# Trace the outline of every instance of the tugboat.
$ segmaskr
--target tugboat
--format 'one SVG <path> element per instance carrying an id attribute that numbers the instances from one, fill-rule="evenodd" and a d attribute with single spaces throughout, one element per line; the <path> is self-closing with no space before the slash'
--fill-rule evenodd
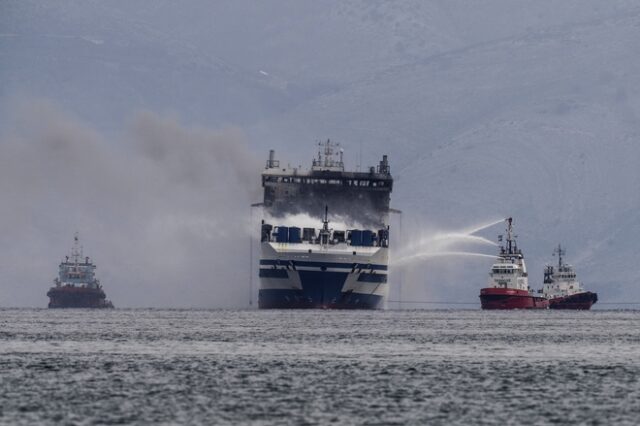
<path id="1" fill-rule="evenodd" d="M 577 280 L 575 270 L 573 266 L 563 262 L 563 256 L 565 253 L 560 244 L 554 251 L 553 255 L 558 255 L 558 262 L 557 269 L 550 265 L 545 266 L 544 277 L 543 293 L 549 300 L 549 308 L 554 309 L 583 310 L 589 310 L 593 304 L 597 303 L 598 297 L 596 292 L 585 291 L 581 283 Z"/>
<path id="2" fill-rule="evenodd" d="M 54 279 L 54 287 L 51 287 L 47 294 L 50 300 L 48 306 L 50 308 L 113 308 L 113 304 L 107 300 L 99 280 L 95 278 L 95 272 L 96 266 L 90 261 L 89 257 L 83 257 L 78 235 L 77 233 L 74 237 L 74 245 L 71 251 L 71 256 L 66 256 L 64 261 L 59 264 L 59 274 L 58 278 Z"/>
<path id="3" fill-rule="evenodd" d="M 522 251 L 517 246 L 513 232 L 512 218 L 507 218 L 506 246 L 501 246 L 499 255 L 491 270 L 488 287 L 481 289 L 480 295 L 481 307 L 486 310 L 507 309 L 545 309 L 549 307 L 549 301 L 544 297 L 535 295 L 533 291 L 528 284 L 528 275 Z M 502 242 L 502 235 L 497 239 Z"/>

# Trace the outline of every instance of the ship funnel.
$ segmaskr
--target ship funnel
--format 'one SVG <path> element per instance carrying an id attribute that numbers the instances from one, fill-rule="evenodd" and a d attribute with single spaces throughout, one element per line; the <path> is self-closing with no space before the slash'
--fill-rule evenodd
<path id="1" fill-rule="evenodd" d="M 266 166 L 267 169 L 280 167 L 279 166 L 279 161 L 275 160 L 275 150 L 271 149 L 270 151 L 269 149 L 269 156 L 267 161 Z"/>
<path id="2" fill-rule="evenodd" d="M 381 174 L 390 174 L 390 169 L 388 161 L 388 156 L 383 154 L 383 158 L 380 162 L 378 168 L 378 172 Z"/>

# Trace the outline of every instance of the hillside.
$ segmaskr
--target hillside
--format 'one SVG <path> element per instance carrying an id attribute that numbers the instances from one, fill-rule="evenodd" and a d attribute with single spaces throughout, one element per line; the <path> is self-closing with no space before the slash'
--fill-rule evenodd
<path id="1" fill-rule="evenodd" d="M 640 103 L 640 7 L 633 1 L 485 1 L 373 2 L 190 2 L 184 5 L 169 1 L 100 2 L 40 1 L 5 1 L 0 8 L 0 79 L 2 182 L 2 231 L 13 242 L 2 246 L 0 264 L 7 279 L 0 283 L 0 305 L 43 305 L 43 295 L 76 228 L 87 237 L 110 297 L 126 306 L 243 306 L 247 300 L 248 240 L 248 203 L 259 199 L 257 174 L 269 148 L 275 148 L 281 161 L 308 165 L 316 140 L 329 137 L 344 144 L 349 165 L 374 163 L 382 153 L 389 153 L 396 182 L 392 205 L 404 211 L 403 232 L 422 235 L 455 230 L 513 215 L 533 284 L 541 283 L 543 264 L 551 261 L 552 248 L 561 241 L 586 286 L 601 293 L 601 300 L 640 300 L 640 270 L 635 259 L 640 226 L 632 213 L 639 209 Z M 485 283 L 490 258 L 433 258 L 419 262 L 404 272 L 403 297 L 412 299 L 477 301 L 477 290 Z M 453 248 L 492 253 L 495 247 L 454 244 Z M 490 240 L 503 230 L 500 225 L 480 232 Z M 56 152 L 56 140 L 73 141 Z M 83 182 L 81 191 L 68 191 L 79 180 Z M 235 220 L 232 230 L 220 228 Z"/>

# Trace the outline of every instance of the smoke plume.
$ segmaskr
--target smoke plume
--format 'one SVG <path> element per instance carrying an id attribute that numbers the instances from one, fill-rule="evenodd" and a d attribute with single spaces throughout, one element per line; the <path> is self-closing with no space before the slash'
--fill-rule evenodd
<path id="1" fill-rule="evenodd" d="M 249 204 L 258 200 L 260 163 L 251 153 L 241 129 L 214 130 L 184 126 L 175 118 L 162 116 L 146 111 L 136 113 L 124 126 L 123 136 L 114 138 L 102 134 L 47 100 L 29 100 L 10 108 L 5 129 L 0 136 L 0 229 L 4 241 L 0 254 L 0 306 L 47 306 L 46 292 L 57 272 L 58 262 L 69 252 L 74 232 L 79 231 L 85 255 L 91 256 L 98 266 L 97 274 L 108 296 L 117 307 L 150 306 L 204 307 L 223 307 L 245 306 L 248 300 L 250 215 Z"/>

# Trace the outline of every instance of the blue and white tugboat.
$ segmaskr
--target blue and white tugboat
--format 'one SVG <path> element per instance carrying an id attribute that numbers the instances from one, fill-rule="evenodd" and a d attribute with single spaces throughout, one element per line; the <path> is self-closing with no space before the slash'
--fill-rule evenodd
<path id="1" fill-rule="evenodd" d="M 261 230 L 261 243 L 259 308 L 281 308 L 374 309 L 383 307 L 388 292 L 389 206 L 393 182 L 386 154 L 377 167 L 371 167 L 366 171 L 348 172 L 344 170 L 343 152 L 337 145 L 328 141 L 321 143 L 317 158 L 313 160 L 311 169 L 303 171 L 296 168 L 281 168 L 272 151 L 262 176 L 264 191 L 264 215 Z M 308 219 L 305 223 L 295 223 L 303 217 Z"/>
<path id="2" fill-rule="evenodd" d="M 560 244 L 554 251 L 553 255 L 558 255 L 558 261 L 557 268 L 551 265 L 546 266 L 544 272 L 544 284 L 543 288 L 544 296 L 549 299 L 549 308 L 554 309 L 577 310 L 588 310 L 597 302 L 598 298 L 597 293 L 585 290 L 581 282 L 578 281 L 575 269 L 572 265 L 563 262 L 563 256 L 565 253 Z"/>

